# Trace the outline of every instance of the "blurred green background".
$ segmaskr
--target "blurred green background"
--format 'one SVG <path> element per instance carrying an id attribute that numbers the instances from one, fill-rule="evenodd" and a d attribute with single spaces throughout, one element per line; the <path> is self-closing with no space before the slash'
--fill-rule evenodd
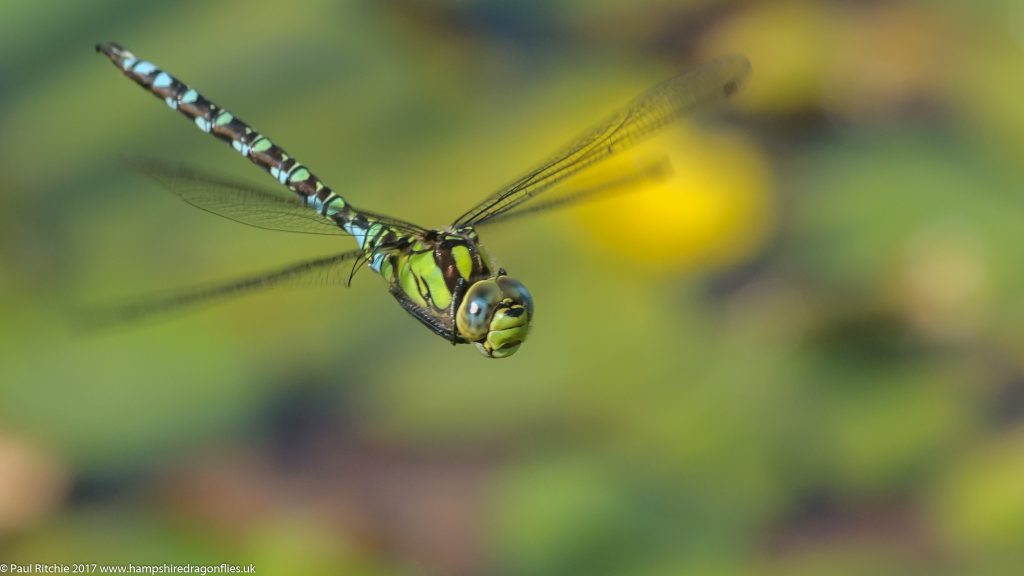
<path id="1" fill-rule="evenodd" d="M 0 562 L 254 563 L 260 574 L 458 575 L 1015 574 L 1024 563 L 1024 251 L 1021 247 L 1024 171 L 1024 4 L 1018 1 L 587 1 L 351 0 L 343 2 L 4 2 L 0 19 Z M 370 272 L 361 273 L 352 287 L 272 291 L 163 321 L 90 336 L 69 334 L 66 309 L 226 278 L 350 248 L 351 240 L 265 232 L 194 211 L 119 162 L 126 153 L 181 160 L 267 185 L 268 178 L 125 79 L 92 48 L 113 39 L 188 82 L 274 139 L 355 204 L 427 225 L 441 226 L 646 86 L 726 52 L 748 54 L 755 72 L 742 94 L 721 112 L 672 128 L 653 145 L 672 159 L 676 178 L 613 200 L 480 231 L 492 255 L 533 291 L 539 313 L 529 342 L 511 359 L 489 362 L 469 347 L 452 348 L 405 315 Z"/>

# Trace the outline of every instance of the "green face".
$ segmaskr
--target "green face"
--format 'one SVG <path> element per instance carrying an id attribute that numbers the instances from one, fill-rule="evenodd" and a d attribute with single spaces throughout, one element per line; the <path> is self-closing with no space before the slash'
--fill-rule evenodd
<path id="1" fill-rule="evenodd" d="M 456 313 L 456 324 L 461 336 L 467 340 L 475 343 L 478 349 L 485 355 L 492 358 L 501 358 L 509 356 L 516 352 L 528 334 L 533 315 L 533 300 L 526 288 L 518 281 L 506 276 L 499 276 L 494 278 L 477 282 L 469 288 Z"/>

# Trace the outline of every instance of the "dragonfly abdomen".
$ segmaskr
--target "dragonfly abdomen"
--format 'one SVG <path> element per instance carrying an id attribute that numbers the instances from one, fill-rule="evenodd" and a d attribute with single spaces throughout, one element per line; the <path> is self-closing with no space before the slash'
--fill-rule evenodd
<path id="1" fill-rule="evenodd" d="M 336 194 L 307 168 L 261 133 L 230 112 L 220 107 L 189 86 L 150 62 L 138 58 L 131 52 L 116 43 L 97 44 L 97 50 L 107 56 L 124 74 L 162 100 L 170 107 L 192 120 L 199 129 L 226 143 L 301 197 L 312 208 L 324 216 L 330 217 L 341 224 L 351 219 L 351 211 L 343 198 Z"/>

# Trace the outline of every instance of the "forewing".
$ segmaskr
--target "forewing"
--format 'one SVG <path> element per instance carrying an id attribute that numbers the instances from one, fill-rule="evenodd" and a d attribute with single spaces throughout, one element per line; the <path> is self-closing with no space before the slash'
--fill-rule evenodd
<path id="1" fill-rule="evenodd" d="M 475 225 L 477 226 L 487 226 L 531 215 L 562 209 L 573 206 L 638 191 L 646 184 L 652 184 L 668 178 L 672 173 L 672 167 L 667 158 L 644 166 L 635 171 L 607 180 L 595 185 L 581 188 L 572 188 L 559 192 L 557 197 L 533 202 L 504 211 Z"/>
<path id="2" fill-rule="evenodd" d="M 749 61 L 742 55 L 730 55 L 708 63 L 692 72 L 671 78 L 655 86 L 639 96 L 547 161 L 468 211 L 456 220 L 453 227 L 481 224 L 502 214 L 550 188 L 559 182 L 604 159 L 628 149 L 667 124 L 698 109 L 723 100 L 736 92 L 751 70 Z"/>

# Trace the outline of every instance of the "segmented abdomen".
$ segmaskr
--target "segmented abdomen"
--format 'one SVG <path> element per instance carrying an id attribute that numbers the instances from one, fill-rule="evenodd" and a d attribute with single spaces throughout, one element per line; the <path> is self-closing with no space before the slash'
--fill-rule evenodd
<path id="1" fill-rule="evenodd" d="M 187 85 L 149 62 L 139 58 L 115 42 L 96 45 L 97 50 L 109 57 L 124 74 L 194 122 L 198 128 L 229 144 L 237 151 L 301 197 L 311 207 L 325 216 L 330 217 L 347 230 L 356 214 L 344 200 L 323 183 L 307 168 L 267 138 L 228 111 L 221 108 Z"/>

